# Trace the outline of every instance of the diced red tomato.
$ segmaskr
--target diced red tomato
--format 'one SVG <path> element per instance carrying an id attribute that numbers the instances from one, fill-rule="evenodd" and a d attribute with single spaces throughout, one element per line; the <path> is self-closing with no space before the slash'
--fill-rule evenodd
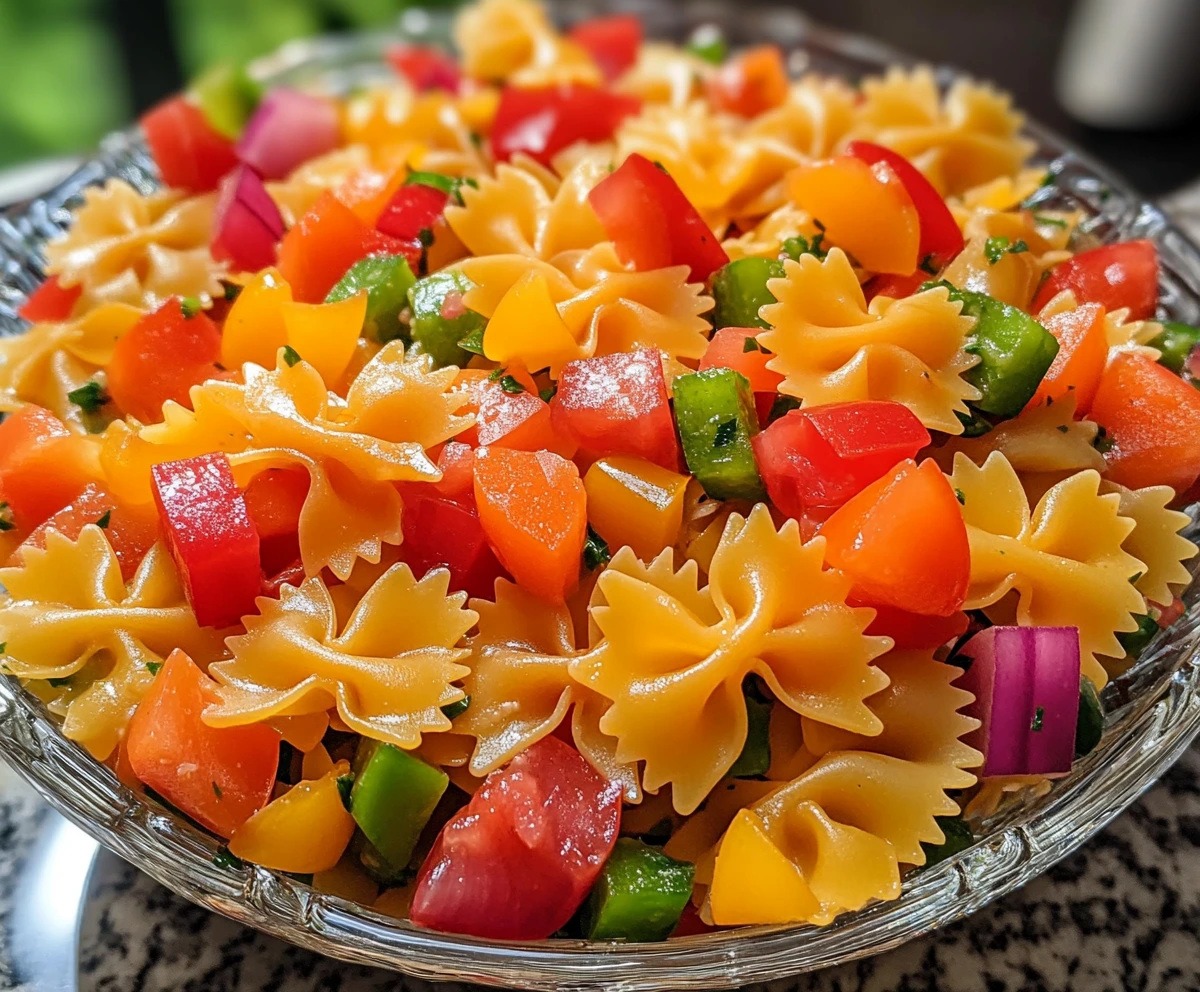
<path id="1" fill-rule="evenodd" d="M 865 296 L 868 303 L 877 296 L 885 296 L 895 299 L 901 299 L 915 294 L 922 284 L 933 277 L 919 269 L 914 274 L 906 276 L 882 273 L 871 278 L 863 287 Z"/>
<path id="2" fill-rule="evenodd" d="M 865 141 L 851 141 L 846 148 L 847 153 L 871 165 L 882 161 L 889 165 L 907 191 L 917 211 L 920 227 L 919 255 L 922 260 L 930 259 L 935 266 L 945 264 L 962 251 L 964 244 L 962 233 L 944 200 L 924 175 L 903 156 L 885 147 Z"/>
<path id="3" fill-rule="evenodd" d="M 8 416 L 0 425 L 0 504 L 0 520 L 23 533 L 28 533 L 77 497 L 94 477 L 88 466 L 94 459 L 87 442 L 46 409 L 28 403 Z"/>
<path id="4" fill-rule="evenodd" d="M 1083 252 L 1061 263 L 1052 270 L 1036 295 L 1031 310 L 1038 312 L 1057 294 L 1068 289 L 1073 291 L 1078 303 L 1099 303 L 1109 312 L 1129 307 L 1131 319 L 1148 319 L 1154 315 L 1158 296 L 1158 258 L 1155 244 L 1147 239 L 1100 246 Z"/>
<path id="5" fill-rule="evenodd" d="M 465 808 L 446 824 L 420 869 L 411 910 L 412 923 L 431 929 L 497 939 L 528 940 L 547 938 L 566 923 L 585 898 L 615 844 L 620 825 L 621 787 L 598 774 L 577 751 L 551 735 L 538 742 L 488 777 Z"/>
<path id="6" fill-rule="evenodd" d="M 588 51 L 609 81 L 616 79 L 637 61 L 643 33 L 640 18 L 634 15 L 613 15 L 586 20 L 572 27 L 568 33 L 570 39 Z"/>
<path id="7" fill-rule="evenodd" d="M 930 435 L 913 413 L 902 404 L 886 401 L 861 401 L 792 410 L 751 439 L 756 459 L 773 504 L 782 512 L 799 520 L 807 513 L 838 507 L 930 443 Z"/>
<path id="8" fill-rule="evenodd" d="M 648 348 L 631 353 L 622 353 L 571 362 L 564 366 L 551 407 L 554 426 L 558 433 L 598 456 L 624 454 L 639 457 L 671 470 L 679 468 L 680 451 L 659 354 Z"/>
<path id="9" fill-rule="evenodd" d="M 707 81 L 706 90 L 709 101 L 715 109 L 748 117 L 754 117 L 783 103 L 787 98 L 789 83 L 782 51 L 776 45 L 763 45 L 746 51 L 726 62 Z"/>
<path id="10" fill-rule="evenodd" d="M 432 46 L 401 44 L 390 47 L 386 53 L 388 61 L 399 74 L 407 79 L 414 89 L 420 92 L 442 90 L 458 94 L 463 78 L 458 63 L 449 53 Z"/>
<path id="11" fill-rule="evenodd" d="M 167 660 L 130 721 L 124 746 L 135 777 L 210 831 L 225 838 L 270 800 L 278 766 L 280 734 L 264 723 L 232 728 L 209 728 L 200 717 L 205 707 L 217 701 L 214 684 L 183 651 L 176 650 Z"/>
<path id="12" fill-rule="evenodd" d="M 488 543 L 473 500 L 468 505 L 448 498 L 406 494 L 402 524 L 404 540 L 400 550 L 402 559 L 408 563 L 417 577 L 422 576 L 431 569 L 446 567 L 451 573 L 450 591 L 464 590 L 472 597 L 493 599 L 495 579 L 505 574 Z"/>
<path id="13" fill-rule="evenodd" d="M 297 559 L 276 573 L 268 577 L 264 574 L 259 595 L 270 598 L 279 599 L 283 585 L 299 587 L 307 577 L 302 561 Z"/>
<path id="14" fill-rule="evenodd" d="M 907 460 L 849 500 L 826 521 L 820 532 L 826 541 L 826 559 L 829 565 L 846 573 L 854 582 L 853 594 L 862 604 L 888 606 L 927 616 L 947 617 L 962 609 L 970 577 L 970 556 L 966 528 L 951 484 L 931 459 L 919 465 Z"/>
<path id="15" fill-rule="evenodd" d="M 933 650 L 962 635 L 968 627 L 968 616 L 960 611 L 952 613 L 948 618 L 916 614 L 890 606 L 857 602 L 852 597 L 849 601 L 852 606 L 871 605 L 876 611 L 876 617 L 866 629 L 865 634 L 892 637 L 896 650 Z"/>
<path id="16" fill-rule="evenodd" d="M 68 288 L 62 286 L 58 276 L 52 274 L 33 292 L 17 312 L 18 316 L 32 323 L 65 321 L 70 317 L 75 305 L 82 293 L 82 284 Z"/>
<path id="17" fill-rule="evenodd" d="M 677 265 L 689 265 L 692 281 L 704 281 L 716 270 L 729 262 L 728 256 L 715 235 L 672 177 L 644 156 L 635 153 L 629 156 L 623 165 L 594 188 L 589 195 L 589 200 L 620 259 L 642 272 Z"/>
<path id="18" fill-rule="evenodd" d="M 234 482 L 228 458 L 223 454 L 214 454 L 152 466 L 151 474 L 161 526 L 188 600 L 200 625 L 222 628 L 237 624 L 243 616 L 253 612 L 261 581 L 259 537 L 243 497 Z"/>
<path id="19" fill-rule="evenodd" d="M 267 469 L 254 477 L 246 488 L 243 497 L 260 541 L 260 556 L 263 572 L 267 575 L 274 575 L 285 569 L 300 557 L 298 532 L 300 517 L 310 486 L 310 477 L 307 471 L 296 469 Z"/>
<path id="20" fill-rule="evenodd" d="M 725 327 L 715 332 L 699 365 L 700 372 L 712 368 L 729 368 L 741 373 L 749 382 L 752 390 L 757 394 L 774 394 L 785 377 L 765 367 L 772 356 L 761 351 L 754 342 L 761 329 L 749 328 Z M 748 348 L 747 340 L 752 342 Z"/>
<path id="21" fill-rule="evenodd" d="M 550 405 L 528 389 L 514 394 L 505 390 L 499 381 L 484 381 L 475 390 L 478 407 L 476 426 L 478 443 L 485 446 L 496 446 L 530 451 L 553 450 L 569 456 L 574 454 L 574 448 L 566 450 L 554 430 Z"/>
<path id="22" fill-rule="evenodd" d="M 1172 487 L 1178 495 L 1186 492 L 1200 476 L 1200 391 L 1164 367 L 1142 355 L 1126 352 L 1115 357 L 1104 373 L 1090 411 L 1090 418 L 1106 430 L 1113 447 L 1105 454 L 1109 478 L 1132 489 L 1163 484 Z"/>
<path id="23" fill-rule="evenodd" d="M 161 422 L 163 404 L 171 400 L 191 409 L 190 388 L 220 374 L 221 334 L 213 322 L 203 310 L 187 318 L 178 298 L 173 298 L 143 318 L 118 340 L 107 368 L 108 391 L 116 404 L 124 413 L 144 423 Z"/>
<path id="24" fill-rule="evenodd" d="M 447 192 L 422 184 L 414 184 L 401 186 L 394 194 L 380 215 L 376 225 L 379 231 L 398 240 L 416 245 L 418 260 L 420 256 L 421 231 L 433 232 L 436 224 L 441 220 L 449 198 Z M 416 264 L 410 256 L 410 265 Z"/>
<path id="25" fill-rule="evenodd" d="M 602 142 L 611 138 L 620 122 L 640 110 L 640 100 L 593 86 L 577 83 L 563 83 L 555 85 L 525 88 L 508 85 L 502 91 L 491 134 L 492 152 L 498 161 L 507 161 L 519 151 L 549 167 L 552 159 L 557 153 L 578 142 Z"/>
<path id="26" fill-rule="evenodd" d="M 1175 623 L 1186 611 L 1186 605 L 1179 597 L 1175 597 L 1170 604 L 1163 605 L 1157 622 L 1162 629 L 1169 627 Z"/>
<path id="27" fill-rule="evenodd" d="M 120 503 L 102 487 L 91 482 L 68 504 L 34 530 L 13 556 L 14 563 L 20 561 L 25 550 L 29 548 L 44 548 L 47 531 L 54 530 L 73 541 L 77 540 L 83 528 L 89 524 L 100 524 L 105 530 L 105 535 L 117 557 L 123 577 L 128 580 L 133 576 L 145 555 L 158 537 L 157 519 L 152 509 L 142 505 Z"/>
<path id="28" fill-rule="evenodd" d="M 445 498 L 474 505 L 473 485 L 474 471 L 474 451 L 468 444 L 452 441 L 445 444 L 437 459 L 438 470 L 442 472 L 442 479 L 431 486 Z"/>
<path id="29" fill-rule="evenodd" d="M 562 603 L 578 584 L 582 550 L 586 541 L 586 493 L 575 464 L 548 451 L 528 452 L 494 448 L 479 448 L 475 454 L 474 491 L 480 520 L 489 543 L 502 564 L 524 589 L 551 602 Z"/>
<path id="30" fill-rule="evenodd" d="M 315 303 L 323 302 L 331 289 L 354 264 L 367 256 L 377 254 L 403 254 L 412 260 L 413 244 L 397 240 L 369 227 L 331 191 L 326 191 L 306 214 L 285 234 L 279 249 L 279 270 L 292 289 L 294 299 L 300 302 Z M 418 242 L 415 259 L 419 259 L 420 247 Z"/>
<path id="31" fill-rule="evenodd" d="M 1048 400 L 1056 402 L 1073 393 L 1076 400 L 1076 414 L 1082 417 L 1090 410 L 1109 355 L 1104 307 L 1098 304 L 1085 304 L 1079 307 L 1048 318 L 1042 322 L 1059 343 L 1058 353 L 1042 380 L 1029 406 L 1043 405 Z"/>
<path id="32" fill-rule="evenodd" d="M 222 177 L 238 164 L 234 144 L 210 125 L 202 111 L 182 96 L 171 98 L 155 106 L 142 117 L 140 123 L 152 156 L 166 185 L 193 193 L 205 193 L 216 189 Z"/>

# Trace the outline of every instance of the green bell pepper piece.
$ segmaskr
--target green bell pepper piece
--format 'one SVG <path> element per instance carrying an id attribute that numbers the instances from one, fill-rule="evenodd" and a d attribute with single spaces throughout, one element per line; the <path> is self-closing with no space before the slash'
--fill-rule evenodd
<path id="1" fill-rule="evenodd" d="M 759 315 L 761 306 L 775 303 L 776 299 L 767 287 L 767 280 L 786 276 L 783 264 L 775 259 L 748 257 L 728 263 L 713 276 L 714 315 L 716 328 L 733 327 L 770 327 Z"/>
<path id="2" fill-rule="evenodd" d="M 921 846 L 926 855 L 926 868 L 934 865 L 970 847 L 974 842 L 974 836 L 964 819 L 960 816 L 934 817 L 945 838 L 944 843 L 937 845 L 922 842 Z"/>
<path id="3" fill-rule="evenodd" d="M 582 911 L 582 930 L 587 939 L 600 941 L 623 940 L 634 942 L 649 942 L 665 940 L 675 927 L 691 896 L 694 878 L 694 865 L 668 857 L 659 850 L 632 838 L 620 838 L 596 882 Z"/>
<path id="4" fill-rule="evenodd" d="M 1104 728 L 1104 717 L 1103 708 L 1094 684 L 1086 677 L 1081 677 L 1080 686 L 1080 696 L 1075 744 L 1075 756 L 1081 757 L 1091 752 L 1099 744 Z"/>
<path id="5" fill-rule="evenodd" d="M 725 37 L 719 28 L 711 24 L 706 24 L 696 29 L 692 34 L 686 45 L 686 52 L 713 65 L 720 66 L 725 60 L 728 54 L 729 46 Z"/>
<path id="6" fill-rule="evenodd" d="M 1012 417 L 1019 413 L 1032 398 L 1058 352 L 1058 341 L 1041 324 L 1019 309 L 981 293 L 960 290 L 945 282 L 925 283 L 922 289 L 941 287 L 949 288 L 951 300 L 961 302 L 963 315 L 976 318 L 976 325 L 969 338 L 965 351 L 980 356 L 980 362 L 964 373 L 964 378 L 981 391 L 982 397 L 971 404 L 975 409 L 1001 417 Z"/>
<path id="7" fill-rule="evenodd" d="M 461 272 L 449 270 L 435 273 L 417 281 L 407 293 L 412 314 L 410 331 L 413 341 L 421 344 L 424 351 L 432 356 L 439 367 L 454 365 L 463 367 L 471 358 L 462 341 L 478 338 L 481 352 L 482 332 L 487 322 L 481 314 L 468 310 L 454 318 L 442 317 L 442 309 L 446 298 L 451 292 L 466 293 L 474 286 Z"/>
<path id="8" fill-rule="evenodd" d="M 1136 630 L 1129 632 L 1118 632 L 1116 636 L 1126 654 L 1132 657 L 1137 657 L 1147 646 L 1159 632 L 1160 628 L 1156 620 L 1148 615 L 1135 615 L 1138 625 Z"/>
<path id="9" fill-rule="evenodd" d="M 1162 332 L 1149 342 L 1149 346 L 1161 352 L 1160 363 L 1177 374 L 1183 374 L 1186 362 L 1193 349 L 1200 343 L 1200 329 L 1180 322 L 1164 322 Z"/>
<path id="10" fill-rule="evenodd" d="M 366 289 L 367 294 L 367 307 L 363 333 L 381 343 L 386 343 L 405 334 L 399 316 L 408 304 L 408 293 L 416 281 L 406 258 L 402 255 L 369 256 L 355 263 L 327 295 L 325 303 L 333 303 L 347 299 Z"/>
<path id="11" fill-rule="evenodd" d="M 743 686 L 748 719 L 747 736 L 741 753 L 727 773 L 730 777 L 747 778 L 765 775 L 770 767 L 771 759 L 769 736 L 769 722 L 772 702 L 761 693 L 753 679 L 747 679 Z"/>
<path id="12" fill-rule="evenodd" d="M 405 185 L 425 185 L 439 190 L 445 193 L 458 205 L 463 205 L 461 190 L 463 186 L 478 188 L 478 182 L 472 178 L 454 177 L 435 172 L 417 171 L 409 174 L 405 181 Z"/>
<path id="13" fill-rule="evenodd" d="M 751 438 L 759 429 L 753 396 L 747 379 L 731 369 L 714 368 L 705 371 L 681 376 L 674 381 L 674 407 L 685 456 L 689 469 L 710 496 L 718 499 L 739 498 L 757 500 L 764 498 L 764 490 L 751 445 Z"/>
<path id="14" fill-rule="evenodd" d="M 231 140 L 235 140 L 241 136 L 247 122 L 257 107 L 262 97 L 262 88 L 246 74 L 243 68 L 229 63 L 216 64 L 196 78 L 191 86 L 191 91 L 209 124 L 220 133 Z"/>
<path id="15" fill-rule="evenodd" d="M 393 745 L 363 738 L 354 759 L 355 778 L 350 794 L 350 812 L 367 843 L 358 846 L 360 859 L 372 876 L 385 881 L 405 871 L 422 831 L 430 819 L 448 785 L 446 774 Z"/>

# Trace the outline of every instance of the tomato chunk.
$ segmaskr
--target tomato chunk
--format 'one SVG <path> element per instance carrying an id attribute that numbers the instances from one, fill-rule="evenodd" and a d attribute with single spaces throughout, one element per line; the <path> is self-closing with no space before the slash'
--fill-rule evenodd
<path id="1" fill-rule="evenodd" d="M 161 422 L 163 404 L 170 400 L 190 408 L 190 388 L 220 374 L 218 366 L 221 352 L 221 335 L 213 321 L 202 311 L 187 317 L 179 299 L 173 298 L 135 324 L 117 343 L 107 370 L 109 394 L 124 413 L 145 423 Z"/>
<path id="2" fill-rule="evenodd" d="M 1105 454 L 1109 478 L 1132 489 L 1163 484 L 1172 487 L 1178 495 L 1186 492 L 1200 476 L 1200 391 L 1164 367 L 1142 355 L 1125 353 L 1114 358 L 1103 375 L 1089 416 L 1107 431 L 1113 447 Z"/>
<path id="3" fill-rule="evenodd" d="M 869 271 L 907 276 L 918 269 L 921 232 L 919 216 L 911 195 L 889 163 L 881 162 L 871 165 L 850 155 L 801 165 L 788 174 L 788 189 L 793 202 L 824 224 L 829 243 L 842 248 Z"/>
<path id="4" fill-rule="evenodd" d="M 851 596 L 850 605 L 856 606 L 871 605 L 876 611 L 876 617 L 866 629 L 865 633 L 876 636 L 889 636 L 894 640 L 894 650 L 933 650 L 962 635 L 967 630 L 969 617 L 959 610 L 946 617 L 939 617 L 916 614 L 890 606 L 857 602 Z"/>
<path id="5" fill-rule="evenodd" d="M 262 571 L 267 575 L 274 575 L 284 570 L 300 557 L 298 533 L 300 517 L 310 486 L 310 478 L 307 471 L 294 469 L 267 469 L 254 477 L 246 488 L 243 495 L 250 518 L 259 536 Z"/>
<path id="6" fill-rule="evenodd" d="M 200 625 L 221 628 L 237 624 L 242 616 L 253 612 L 261 584 L 259 536 L 250 517 L 245 500 L 235 485 L 228 458 L 222 453 L 154 465 L 151 471 L 161 526 L 189 602 Z"/>
<path id="7" fill-rule="evenodd" d="M 901 299 L 915 294 L 923 283 L 929 280 L 929 274 L 919 269 L 913 274 L 908 276 L 891 274 L 880 274 L 870 279 L 863 287 L 865 297 L 868 303 L 877 296 L 885 296 L 895 299 Z"/>
<path id="8" fill-rule="evenodd" d="M 279 249 L 279 271 L 291 287 L 295 300 L 307 303 L 319 303 L 324 301 L 329 292 L 355 262 L 373 254 L 409 254 L 414 250 L 412 245 L 390 237 L 369 227 L 331 191 L 324 192 L 311 209 L 284 236 Z"/>
<path id="9" fill-rule="evenodd" d="M 278 765 L 280 734 L 265 724 L 220 729 L 208 727 L 201 719 L 203 708 L 216 701 L 215 685 L 184 652 L 176 650 L 167 660 L 130 721 L 124 746 L 135 777 L 209 830 L 228 839 L 239 826 L 270 800 Z"/>
<path id="10" fill-rule="evenodd" d="M 1083 416 L 1090 410 L 1107 362 L 1108 346 L 1104 307 L 1098 304 L 1086 304 L 1043 320 L 1043 325 L 1059 342 L 1059 349 L 1029 405 L 1042 405 L 1048 400 L 1056 402 L 1071 394 L 1075 395 L 1077 415 Z"/>
<path id="11" fill-rule="evenodd" d="M 548 451 L 526 452 L 484 447 L 476 451 L 474 491 L 482 528 L 500 561 L 519 584 L 533 594 L 552 602 L 562 603 L 578 584 L 581 554 L 586 540 L 586 493 L 575 464 Z"/>
<path id="12" fill-rule="evenodd" d="M 783 513 L 800 520 L 806 513 L 840 506 L 904 460 L 912 458 L 930 442 L 930 435 L 910 409 L 901 404 L 888 401 L 864 401 L 813 407 L 790 411 L 752 439 L 755 456 L 772 501 Z"/>
<path id="13" fill-rule="evenodd" d="M 1158 258 L 1155 244 L 1147 239 L 1100 246 L 1083 252 L 1061 263 L 1052 270 L 1036 295 L 1032 307 L 1033 312 L 1040 310 L 1057 294 L 1068 289 L 1073 291 L 1078 303 L 1099 303 L 1109 311 L 1129 307 L 1131 319 L 1148 319 L 1155 314 L 1158 295 Z"/>
<path id="14" fill-rule="evenodd" d="M 70 430 L 54 414 L 44 408 L 29 404 L 9 415 L 0 425 L 0 504 L 0 521 L 5 527 L 27 533 L 68 504 L 84 489 L 91 479 L 88 469 L 88 443 Z"/>
<path id="15" fill-rule="evenodd" d="M 760 328 L 725 327 L 715 332 L 699 365 L 699 372 L 712 368 L 730 368 L 740 373 L 749 381 L 751 389 L 757 394 L 774 394 L 784 377 L 766 367 L 772 356 L 758 348 L 755 335 L 762 332 Z"/>
<path id="16" fill-rule="evenodd" d="M 565 924 L 583 901 L 612 850 L 619 831 L 622 787 L 598 774 L 575 749 L 550 735 L 517 756 L 505 767 L 490 774 L 468 804 L 442 830 L 420 870 L 411 910 L 411 922 L 427 928 L 499 939 L 527 940 L 547 938 Z"/>
<path id="17" fill-rule="evenodd" d="M 949 617 L 963 606 L 970 574 L 968 538 L 960 507 L 950 483 L 931 459 L 918 466 L 908 460 L 849 500 L 828 519 L 822 528 L 828 563 L 849 575 L 854 581 L 853 596 L 866 605 L 889 606 L 921 615 Z"/>
<path id="18" fill-rule="evenodd" d="M 706 88 L 708 99 L 715 109 L 748 117 L 754 117 L 783 103 L 787 98 L 789 82 L 782 52 L 776 45 L 763 45 L 746 51 L 725 63 L 707 81 Z"/>
<path id="19" fill-rule="evenodd" d="M 621 260 L 642 272 L 677 265 L 689 265 L 692 281 L 704 281 L 715 271 L 729 262 L 728 256 L 713 232 L 670 175 L 643 156 L 635 153 L 629 156 L 623 165 L 594 188 L 589 195 L 590 202 Z"/>
<path id="20" fill-rule="evenodd" d="M 484 446 L 492 445 L 529 451 L 552 450 L 568 455 L 573 454 L 575 449 L 565 450 L 555 432 L 549 404 L 527 388 L 511 393 L 512 385 L 501 381 L 484 381 L 475 390 L 478 411 L 476 424 L 478 443 Z"/>
<path id="21" fill-rule="evenodd" d="M 393 68 L 419 92 L 434 90 L 444 90 L 451 93 L 459 93 L 462 77 L 458 63 L 449 53 L 432 46 L 401 44 L 388 48 L 386 56 Z"/>
<path id="22" fill-rule="evenodd" d="M 173 97 L 159 104 L 142 116 L 140 123 L 149 149 L 166 186 L 198 194 L 215 190 L 221 178 L 238 164 L 234 143 L 211 127 L 202 111 L 183 97 Z"/>
<path id="23" fill-rule="evenodd" d="M 634 64 L 637 60 L 643 32 L 640 18 L 634 15 L 614 15 L 586 20 L 572 27 L 568 33 L 570 39 L 588 51 L 608 80 L 614 80 Z"/>
<path id="24" fill-rule="evenodd" d="M 424 184 L 413 184 L 400 187 L 385 206 L 377 222 L 377 230 L 412 247 L 403 252 L 414 272 L 418 266 L 422 248 L 422 231 L 428 232 L 427 239 L 434 231 L 435 227 L 442 219 L 449 197 L 445 191 Z"/>
<path id="25" fill-rule="evenodd" d="M 75 305 L 82 293 L 82 285 L 67 288 L 62 286 L 58 276 L 52 275 L 39 285 L 17 312 L 18 316 L 32 323 L 65 321 L 69 318 Z"/>
<path id="26" fill-rule="evenodd" d="M 83 528 L 89 524 L 97 524 L 105 528 L 105 535 L 117 557 L 123 577 L 128 581 L 133 575 L 158 536 L 157 519 L 152 510 L 145 506 L 121 503 L 102 487 L 91 482 L 68 504 L 34 530 L 14 554 L 14 560 L 19 560 L 23 551 L 28 548 L 45 548 L 46 532 L 54 530 L 73 541 L 77 540 Z"/>
<path id="27" fill-rule="evenodd" d="M 507 86 L 502 91 L 491 134 L 492 152 L 498 161 L 509 161 L 518 151 L 549 167 L 552 159 L 557 153 L 578 142 L 602 142 L 611 138 L 621 120 L 640 111 L 640 100 L 581 83 L 560 84 L 528 88 Z"/>
<path id="28" fill-rule="evenodd" d="M 642 458 L 671 470 L 678 469 L 680 449 L 670 408 L 660 354 L 648 349 L 571 362 L 564 366 L 552 404 L 553 424 L 558 432 L 594 454 L 601 455 L 627 454 Z"/>
<path id="29" fill-rule="evenodd" d="M 472 597 L 493 598 L 495 579 L 505 574 L 489 545 L 473 500 L 467 504 L 447 498 L 405 494 L 405 511 L 402 517 L 404 541 L 401 547 L 401 557 L 419 578 L 432 569 L 444 567 L 450 571 L 451 579 L 449 587 L 451 591 L 464 590 Z"/>
<path id="30" fill-rule="evenodd" d="M 944 200 L 925 176 L 902 155 L 882 146 L 864 141 L 852 141 L 846 147 L 846 153 L 871 165 L 881 162 L 886 163 L 900 180 L 912 200 L 919 219 L 920 235 L 918 254 L 922 261 L 929 259 L 933 265 L 939 266 L 955 257 L 964 248 L 964 240 L 960 229 Z"/>

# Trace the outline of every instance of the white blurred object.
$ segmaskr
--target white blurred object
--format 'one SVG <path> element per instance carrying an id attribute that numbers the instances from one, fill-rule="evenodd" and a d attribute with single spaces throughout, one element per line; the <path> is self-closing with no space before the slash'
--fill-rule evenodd
<path id="1" fill-rule="evenodd" d="M 1167 124 L 1187 113 L 1196 104 L 1200 72 L 1200 0 L 1079 0 L 1068 28 L 1058 72 L 1058 98 L 1068 112 L 1086 124 L 1116 128 L 1145 128 Z"/>

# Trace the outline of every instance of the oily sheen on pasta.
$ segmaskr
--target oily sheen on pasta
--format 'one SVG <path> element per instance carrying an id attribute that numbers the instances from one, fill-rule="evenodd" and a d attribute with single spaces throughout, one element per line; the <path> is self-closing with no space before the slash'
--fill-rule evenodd
<path id="1" fill-rule="evenodd" d="M 1200 475 L 1200 330 L 1163 318 L 1152 242 L 1104 243 L 1060 197 L 1009 99 L 985 84 L 903 67 L 856 82 L 790 71 L 775 44 L 733 51 L 713 32 L 679 46 L 648 39 L 634 16 L 560 25 L 534 0 L 481 0 L 458 13 L 454 50 L 399 43 L 385 53 L 394 73 L 345 96 L 286 86 L 264 93 L 240 69 L 224 68 L 148 112 L 140 124 L 163 188 L 148 194 L 116 179 L 85 193 L 66 234 L 47 248 L 47 279 L 20 310 L 30 328 L 0 343 L 0 664 L 130 789 L 166 802 L 245 861 L 312 878 L 312 886 L 435 930 L 512 940 L 652 941 L 749 924 L 820 924 L 901 894 L 904 879 L 985 837 L 996 813 L 1049 792 L 1102 737 L 1106 686 L 1187 610 L 1190 504 Z"/>

